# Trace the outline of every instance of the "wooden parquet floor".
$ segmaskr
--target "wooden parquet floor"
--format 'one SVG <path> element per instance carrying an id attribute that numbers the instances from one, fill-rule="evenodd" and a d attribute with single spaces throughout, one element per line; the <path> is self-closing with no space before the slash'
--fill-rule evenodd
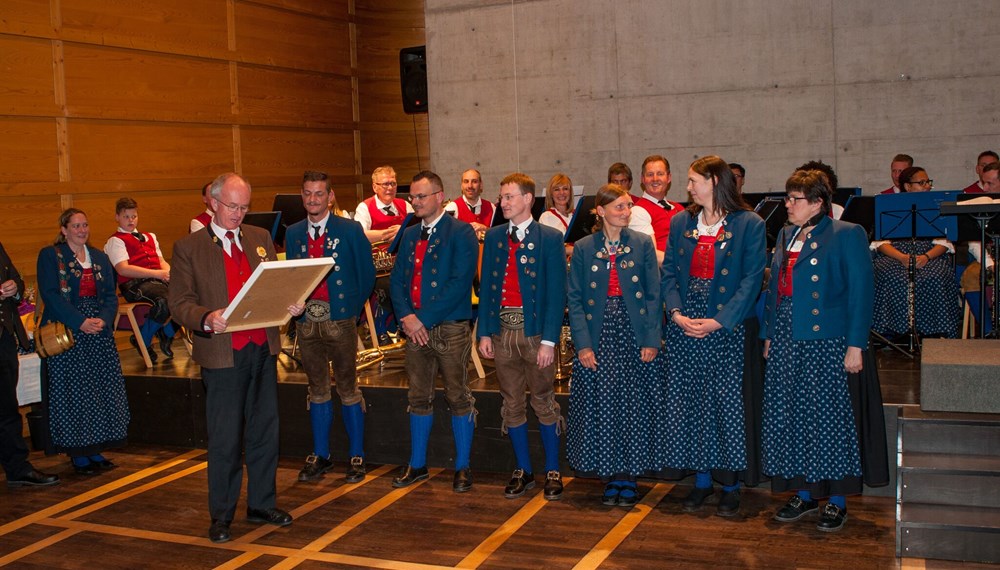
<path id="1" fill-rule="evenodd" d="M 710 504 L 702 513 L 684 514 L 679 504 L 689 487 L 661 482 L 641 482 L 641 503 L 629 510 L 601 505 L 599 481 L 567 478 L 563 501 L 546 502 L 539 487 L 517 501 L 502 498 L 507 474 L 477 473 L 473 491 L 458 495 L 451 491 L 452 471 L 433 469 L 429 480 L 405 489 L 391 489 L 390 480 L 395 466 L 370 466 L 370 476 L 360 484 L 348 484 L 335 472 L 315 484 L 297 482 L 300 460 L 281 458 L 278 475 L 278 505 L 294 514 L 295 523 L 283 528 L 250 524 L 244 520 L 245 504 L 239 504 L 231 542 L 217 545 L 208 541 L 205 451 L 132 446 L 109 455 L 120 468 L 98 476 L 77 476 L 63 458 L 32 455 L 36 467 L 61 474 L 63 482 L 51 488 L 0 488 L 0 565 L 15 568 L 226 568 L 384 568 L 401 570 L 439 568 L 525 569 L 554 568 L 660 569 L 667 568 L 972 568 L 976 565 L 894 558 L 894 502 L 891 498 L 861 497 L 849 501 L 850 519 L 842 532 L 830 535 L 817 531 L 811 519 L 785 525 L 771 521 L 771 513 L 785 501 L 762 488 L 745 491 L 741 516 L 729 520 L 716 517 Z"/>

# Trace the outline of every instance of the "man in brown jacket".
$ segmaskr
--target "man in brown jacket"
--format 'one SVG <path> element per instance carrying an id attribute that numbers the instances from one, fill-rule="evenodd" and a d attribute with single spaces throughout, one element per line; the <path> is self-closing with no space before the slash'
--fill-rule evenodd
<path id="1" fill-rule="evenodd" d="M 281 526 L 291 524 L 292 518 L 288 513 L 275 507 L 276 486 L 275 481 L 278 458 L 278 425 L 276 356 L 280 348 L 279 332 L 275 327 L 227 333 L 223 312 L 261 261 L 276 260 L 276 255 L 269 234 L 260 228 L 241 225 L 251 202 L 251 186 L 237 174 L 227 173 L 214 180 L 209 190 L 214 216 L 208 226 L 181 239 L 175 244 L 168 296 L 172 316 L 193 333 L 193 358 L 201 365 L 206 394 L 209 506 L 212 522 L 208 536 L 214 543 L 230 540 L 230 526 L 240 494 L 243 473 L 241 439 L 245 438 L 247 473 L 247 520 Z M 302 306 L 291 306 L 288 311 L 297 316 L 302 313 Z"/>

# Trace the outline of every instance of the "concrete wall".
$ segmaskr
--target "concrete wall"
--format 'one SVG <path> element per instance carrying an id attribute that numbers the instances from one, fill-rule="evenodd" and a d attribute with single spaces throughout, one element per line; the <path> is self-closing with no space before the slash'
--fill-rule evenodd
<path id="1" fill-rule="evenodd" d="M 890 186 L 890 158 L 899 151 L 913 155 L 942 189 L 962 189 L 975 178 L 974 167 L 979 151 L 1000 148 L 1000 2 L 989 0 L 942 1 L 934 0 L 536 0 L 530 1 L 426 0 L 431 164 L 445 178 L 447 195 L 457 196 L 461 170 L 479 164 L 488 194 L 494 197 L 500 177 L 517 169 L 533 175 L 541 186 L 560 169 L 591 193 L 605 180 L 607 166 L 620 160 L 630 164 L 637 179 L 643 157 L 657 152 L 670 158 L 674 179 L 670 198 L 686 201 L 686 168 L 696 157 L 714 153 L 747 166 L 747 191 L 781 190 L 793 168 L 814 158 L 834 165 L 842 186 L 861 185 L 869 195 Z"/>

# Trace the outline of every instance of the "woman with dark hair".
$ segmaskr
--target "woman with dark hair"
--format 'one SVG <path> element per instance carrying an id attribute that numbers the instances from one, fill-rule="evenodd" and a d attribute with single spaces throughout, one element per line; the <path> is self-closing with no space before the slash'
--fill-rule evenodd
<path id="1" fill-rule="evenodd" d="M 713 479 L 722 484 L 724 493 L 718 502 L 717 515 L 734 517 L 739 511 L 741 478 L 756 485 L 756 442 L 748 437 L 747 420 L 748 381 L 744 381 L 745 321 L 752 318 L 754 305 L 760 293 L 765 262 L 765 226 L 763 220 L 751 211 L 736 189 L 735 179 L 727 163 L 715 155 L 697 159 L 689 168 L 687 188 L 692 200 L 686 212 L 673 217 L 662 267 L 661 292 L 668 315 L 665 346 L 667 370 L 662 421 L 664 425 L 664 461 L 670 468 L 663 473 L 676 479 L 695 472 L 695 487 L 683 501 L 685 511 L 697 511 L 713 492 Z"/>
<path id="2" fill-rule="evenodd" d="M 862 475 L 869 485 L 887 484 L 888 478 L 883 414 L 875 361 L 867 347 L 873 307 L 873 272 L 864 228 L 829 218 L 832 191 L 823 172 L 798 170 L 786 181 L 786 206 L 790 223 L 778 235 L 761 334 L 768 363 L 765 383 L 762 438 L 764 472 L 771 477 L 772 492 L 798 491 L 773 517 L 780 522 L 793 522 L 819 509 L 819 497 L 829 497 L 816 526 L 827 533 L 841 530 L 847 518 L 846 495 L 862 493 Z"/>
<path id="3" fill-rule="evenodd" d="M 60 215 L 60 233 L 54 244 L 41 250 L 37 262 L 38 290 L 44 305 L 39 325 L 60 321 L 72 332 L 76 343 L 68 351 L 43 359 L 43 396 L 47 409 L 50 444 L 47 452 L 69 454 L 76 473 L 87 475 L 114 468 L 115 464 L 102 455 L 103 450 L 124 445 L 130 416 L 120 362 L 113 336 L 118 304 L 114 269 L 105 253 L 89 245 L 89 226 L 85 212 L 71 207 Z"/>
<path id="4" fill-rule="evenodd" d="M 914 316 L 917 331 L 921 336 L 958 337 L 961 314 L 959 290 L 953 267 L 946 254 L 955 252 L 953 244 L 945 238 L 932 239 L 898 239 L 872 242 L 870 247 L 874 253 L 875 292 L 873 330 L 890 338 L 908 333 L 910 329 L 908 321 L 908 276 L 911 258 L 915 266 Z M 932 189 L 933 182 L 922 167 L 914 166 L 902 171 L 899 177 L 900 188 L 905 192 L 924 192 Z"/>
<path id="5" fill-rule="evenodd" d="M 655 460 L 656 444 L 664 435 L 653 432 L 655 413 L 660 404 L 662 370 L 658 358 L 662 336 L 659 284 L 654 245 L 649 237 L 628 229 L 633 200 L 621 186 L 609 183 L 596 192 L 597 226 L 594 233 L 578 240 L 572 254 L 568 291 L 568 306 L 573 342 L 578 354 L 573 364 L 568 419 L 567 454 L 570 465 L 581 475 L 599 476 L 606 484 L 602 501 L 605 505 L 634 506 L 637 500 L 636 476 L 660 469 Z"/>

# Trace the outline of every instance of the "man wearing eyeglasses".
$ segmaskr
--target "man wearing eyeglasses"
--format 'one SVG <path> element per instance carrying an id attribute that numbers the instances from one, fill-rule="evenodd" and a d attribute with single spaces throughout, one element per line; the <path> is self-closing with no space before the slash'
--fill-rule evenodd
<path id="1" fill-rule="evenodd" d="M 482 238 L 492 221 L 494 214 L 494 208 L 492 203 L 481 199 L 482 191 L 482 184 L 481 175 L 477 169 L 470 169 L 463 172 L 461 179 L 461 197 L 447 204 L 444 212 L 451 214 L 461 221 L 471 224 L 478 237 Z"/>
<path id="2" fill-rule="evenodd" d="M 413 208 L 406 201 L 396 197 L 397 188 L 396 171 L 390 166 L 380 166 L 372 172 L 372 187 L 374 195 L 359 203 L 353 219 L 361 224 L 369 241 L 373 243 L 385 242 L 383 249 L 394 239 L 406 215 L 413 212 Z"/>
<path id="3" fill-rule="evenodd" d="M 532 407 L 537 417 L 545 456 L 545 479 L 543 495 L 546 500 L 561 499 L 563 486 L 559 469 L 560 428 L 566 426 L 554 397 L 555 365 L 555 344 L 559 341 L 566 303 L 567 272 L 562 231 L 540 224 L 531 218 L 531 208 L 534 201 L 535 181 L 525 174 L 515 173 L 504 177 L 500 187 L 500 207 L 509 223 L 490 229 L 485 236 L 478 320 L 479 351 L 486 357 L 494 359 L 503 402 L 501 409 L 502 429 L 509 435 L 516 461 L 516 467 L 504 491 L 505 498 L 518 498 L 535 486 L 529 450 L 525 394 L 530 389 Z"/>
<path id="4" fill-rule="evenodd" d="M 441 373 L 445 394 L 452 416 L 451 420 L 456 452 L 453 488 L 454 492 L 465 492 L 472 488 L 472 476 L 469 468 L 475 411 L 475 401 L 468 386 L 468 366 L 471 348 L 470 321 L 473 315 L 471 304 L 472 284 L 478 256 L 478 242 L 471 226 L 444 214 L 443 182 L 437 174 L 423 170 L 412 180 L 410 195 L 415 215 L 422 223 L 405 228 L 396 262 L 390 277 L 392 302 L 402 330 L 407 335 L 405 367 L 409 380 L 408 394 L 411 444 L 411 455 L 408 463 L 393 480 L 392 487 L 405 487 L 428 478 L 426 452 L 433 419 L 434 386 L 437 373 Z"/>
<path id="5" fill-rule="evenodd" d="M 241 223 L 251 203 L 251 186 L 236 173 L 226 173 L 214 180 L 209 190 L 214 216 L 207 228 L 183 237 L 175 243 L 168 296 L 170 310 L 174 318 L 193 333 L 193 358 L 200 366 L 206 393 L 206 414 L 208 437 L 208 494 L 211 525 L 207 536 L 214 542 L 230 541 L 230 527 L 240 495 L 243 473 L 243 448 L 247 469 L 247 521 L 286 527 L 293 519 L 288 513 L 275 507 L 279 439 L 278 426 L 276 356 L 281 348 L 277 326 L 229 333 L 223 313 L 261 261 L 277 259 L 273 244 L 267 230 Z M 294 316 L 302 315 L 303 305 L 291 305 L 287 311 Z"/>
<path id="6" fill-rule="evenodd" d="M 175 333 L 167 305 L 167 291 L 170 278 L 170 266 L 164 258 L 155 234 L 138 231 L 138 204 L 133 198 L 123 197 L 116 202 L 116 220 L 119 228 L 106 242 L 104 249 L 115 269 L 120 290 L 124 299 L 129 302 L 148 302 L 153 306 L 140 329 L 139 339 L 133 338 L 129 339 L 138 350 L 138 342 L 143 342 L 153 363 L 158 359 L 150 346 L 155 335 L 159 340 L 160 351 L 168 358 L 173 358 L 172 344 Z"/>
<path id="7" fill-rule="evenodd" d="M 396 171 L 390 166 L 380 166 L 372 172 L 372 188 L 375 195 L 363 201 L 357 207 L 354 218 L 361 225 L 368 240 L 380 251 L 386 251 L 396 236 L 407 214 L 413 212 L 411 205 L 404 200 L 396 197 L 397 189 Z M 397 332 L 397 323 L 388 293 L 389 285 L 386 276 L 378 277 L 371 300 L 376 331 L 380 343 L 388 345 L 392 341 L 388 334 Z"/>

